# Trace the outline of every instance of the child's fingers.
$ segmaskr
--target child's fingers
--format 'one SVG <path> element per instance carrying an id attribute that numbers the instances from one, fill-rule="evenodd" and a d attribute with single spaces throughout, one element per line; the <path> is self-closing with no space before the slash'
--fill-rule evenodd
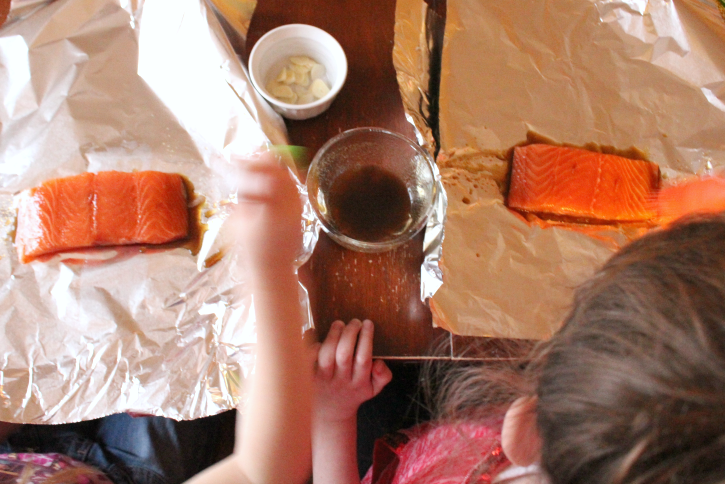
<path id="1" fill-rule="evenodd" d="M 242 177 L 245 175 L 271 173 L 282 169 L 282 165 L 275 159 L 273 155 L 268 152 L 261 152 L 249 154 L 243 157 L 236 156 L 231 159 L 230 173 L 228 175 L 231 177 Z"/>
<path id="2" fill-rule="evenodd" d="M 269 176 L 258 174 L 253 174 L 245 173 L 239 177 L 235 184 L 237 195 L 237 199 L 241 202 L 263 202 L 268 200 L 274 194 L 274 183 Z"/>
<path id="3" fill-rule="evenodd" d="M 253 164 L 237 171 L 234 183 L 239 201 L 263 201 L 274 200 L 276 195 L 285 188 L 293 189 L 293 181 L 285 167 L 266 164 L 253 163 Z"/>
<path id="4" fill-rule="evenodd" d="M 328 379 L 333 376 L 335 367 L 337 347 L 345 324 L 340 320 L 333 322 L 324 341 L 320 346 L 317 356 L 317 375 L 324 378 Z"/>
<path id="5" fill-rule="evenodd" d="M 233 169 L 242 170 L 248 169 L 251 167 L 258 167 L 262 168 L 266 167 L 274 169 L 282 166 L 277 157 L 271 151 L 256 151 L 258 152 L 246 154 L 244 156 L 234 155 L 231 159 Z"/>
<path id="6" fill-rule="evenodd" d="M 359 336 L 355 353 L 355 359 L 353 371 L 353 381 L 357 382 L 370 379 L 370 374 L 372 366 L 372 356 L 373 344 L 374 326 L 371 320 L 365 320 L 362 324 L 362 328 Z"/>
<path id="7" fill-rule="evenodd" d="M 362 324 L 359 319 L 352 319 L 347 325 L 343 331 L 338 346 L 337 344 L 336 361 L 337 369 L 336 373 L 346 378 L 352 378 L 353 357 L 355 353 L 355 349 Z"/>
<path id="8" fill-rule="evenodd" d="M 239 157 L 232 159 L 231 171 L 227 174 L 237 191 L 237 195 L 240 201 L 266 201 L 279 191 L 281 185 L 293 185 L 287 166 L 281 162 L 274 153 L 266 151 L 250 154 L 243 158 Z"/>
<path id="9" fill-rule="evenodd" d="M 375 360 L 372 364 L 372 378 L 373 396 L 378 395 L 383 388 L 392 380 L 392 373 L 383 360 Z"/>
<path id="10" fill-rule="evenodd" d="M 725 210 L 725 178 L 721 176 L 707 176 L 693 179 L 673 185 L 662 187 L 655 198 L 655 208 L 662 223 L 667 223 L 687 215 L 702 213 L 718 213 Z"/>

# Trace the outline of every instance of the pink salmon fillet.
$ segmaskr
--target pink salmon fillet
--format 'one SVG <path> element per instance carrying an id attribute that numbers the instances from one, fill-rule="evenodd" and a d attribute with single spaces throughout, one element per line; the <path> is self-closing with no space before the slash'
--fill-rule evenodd
<path id="1" fill-rule="evenodd" d="M 651 202 L 659 187 L 660 173 L 659 167 L 654 163 L 580 149 L 542 144 L 533 144 L 515 148 L 507 204 L 510 208 L 526 212 L 572 217 L 581 221 L 619 222 L 647 222 L 656 218 L 656 211 Z"/>
<path id="2" fill-rule="evenodd" d="M 150 171 L 128 173 L 113 171 L 96 173 L 85 173 L 74 176 L 49 180 L 20 194 L 15 244 L 21 263 L 27 263 L 42 255 L 97 246 L 140 244 L 161 244 L 184 238 L 189 234 L 189 214 L 185 184 L 181 175 Z"/>

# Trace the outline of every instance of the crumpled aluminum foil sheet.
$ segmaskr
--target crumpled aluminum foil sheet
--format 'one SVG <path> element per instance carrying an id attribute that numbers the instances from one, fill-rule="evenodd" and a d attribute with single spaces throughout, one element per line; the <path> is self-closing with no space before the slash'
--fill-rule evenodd
<path id="1" fill-rule="evenodd" d="M 210 6 L 205 0 L 15 0 L 8 22 L 0 30 L 0 210 L 3 222 L 0 261 L 0 421 L 24 423 L 59 423 L 85 420 L 125 411 L 184 419 L 211 415 L 235 407 L 245 396 L 245 378 L 253 368 L 252 349 L 256 338 L 253 300 L 225 225 L 229 207 L 236 201 L 228 176 L 233 158 L 288 142 L 283 120 L 257 95 Z M 58 256 L 46 262 L 19 263 L 13 244 L 15 194 L 48 179 L 89 171 L 149 169 L 179 173 L 190 179 L 206 226 L 199 254 L 192 255 L 188 249 L 154 250 L 129 255 L 120 249 L 98 250 L 92 261 L 81 264 Z M 309 204 L 305 204 L 299 265 L 309 257 L 317 239 L 317 227 Z M 311 324 L 306 289 L 300 284 L 300 302 Z M 298 184 L 301 198 L 307 202 L 305 185 Z"/>
<path id="2" fill-rule="evenodd" d="M 437 95 L 437 70 L 440 64 L 436 64 L 437 52 L 444 28 L 444 20 L 438 16 L 422 2 L 412 2 L 404 0 L 396 2 L 395 35 L 393 53 L 393 62 L 400 91 L 406 113 L 406 118 L 414 126 L 418 143 L 428 151 L 435 160 L 438 145 L 434 131 L 437 123 L 435 103 L 431 104 L 432 96 Z M 421 267 L 421 300 L 425 302 L 434 295 L 443 283 L 440 264 L 448 199 L 437 165 L 434 168 L 438 188 L 432 212 L 426 224 L 423 246 L 423 261 Z"/>
<path id="3" fill-rule="evenodd" d="M 623 149 L 636 147 L 661 167 L 664 183 L 725 169 L 725 24 L 713 0 L 535 0 L 492 2 L 477 0 L 448 0 L 440 66 L 440 87 L 436 111 L 420 100 L 429 93 L 431 73 L 422 73 L 427 65 L 419 60 L 432 51 L 427 40 L 433 37 L 426 4 L 420 0 L 399 0 L 396 24 L 418 26 L 396 40 L 396 47 L 413 62 L 412 75 L 399 78 L 407 109 L 419 125 L 424 118 L 438 144 L 437 162 L 449 197 L 440 267 L 444 281 L 430 301 L 435 324 L 458 334 L 504 338 L 544 339 L 557 330 L 570 305 L 574 289 L 621 247 L 643 232 L 634 228 L 548 227 L 524 221 L 504 207 L 507 166 L 502 154 L 534 133 L 558 142 L 576 145 L 596 144 Z"/>

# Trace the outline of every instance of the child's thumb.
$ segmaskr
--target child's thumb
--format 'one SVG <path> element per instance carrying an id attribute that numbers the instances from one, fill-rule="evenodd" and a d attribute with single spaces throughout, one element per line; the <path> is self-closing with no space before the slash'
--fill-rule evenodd
<path id="1" fill-rule="evenodd" d="M 392 379 L 392 373 L 383 360 L 375 360 L 373 363 L 372 372 L 372 376 L 373 396 L 377 395 Z"/>

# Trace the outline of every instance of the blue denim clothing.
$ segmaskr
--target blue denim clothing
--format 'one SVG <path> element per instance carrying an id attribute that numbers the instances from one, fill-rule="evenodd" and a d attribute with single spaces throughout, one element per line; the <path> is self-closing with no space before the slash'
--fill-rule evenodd
<path id="1" fill-rule="evenodd" d="M 180 484 L 219 459 L 219 443 L 224 432 L 234 431 L 233 414 L 226 413 L 212 417 L 179 422 L 161 417 L 132 417 L 126 414 L 118 414 L 91 421 L 57 425 L 25 425 L 0 446 L 0 453 L 21 452 L 46 453 L 60 453 L 99 469 L 116 484 Z"/>

